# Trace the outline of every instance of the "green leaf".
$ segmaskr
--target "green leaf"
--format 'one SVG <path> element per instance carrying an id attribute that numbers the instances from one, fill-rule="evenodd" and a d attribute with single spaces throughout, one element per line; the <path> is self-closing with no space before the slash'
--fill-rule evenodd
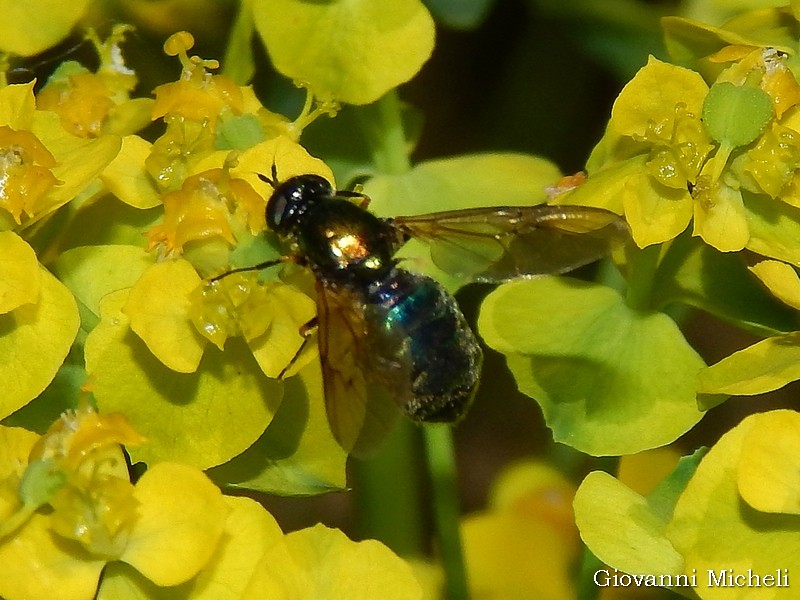
<path id="1" fill-rule="evenodd" d="M 271 0 L 254 5 L 255 27 L 266 46 L 275 68 L 285 76 L 308 85 L 319 98 L 353 104 L 367 104 L 375 101 L 391 89 L 411 79 L 431 55 L 434 43 L 434 22 L 420 0 L 387 0 L 377 3 L 372 0 L 334 0 L 323 2 L 308 2 L 301 0 Z"/>
<path id="2" fill-rule="evenodd" d="M 782 51 L 792 53 L 795 49 L 798 36 L 797 25 L 785 9 L 764 10 L 744 12 L 738 17 L 725 23 L 724 27 L 718 27 L 680 17 L 669 16 L 662 19 L 665 44 L 668 52 L 675 63 L 695 68 L 700 67 L 713 72 L 719 72 L 720 66 L 714 65 L 708 70 L 708 64 L 702 60 L 729 45 L 736 45 L 774 47 Z M 709 73 L 710 80 L 716 78 Z M 747 7 L 752 6 L 752 2 L 748 2 Z"/>
<path id="3" fill-rule="evenodd" d="M 800 237 L 800 209 L 780 201 L 773 200 L 765 195 L 752 193 L 742 190 L 742 194 L 750 233 L 750 239 L 747 244 L 747 249 L 764 256 L 784 261 L 800 267 L 800 246 L 797 242 Z"/>
<path id="4" fill-rule="evenodd" d="M 782 304 L 749 274 L 741 254 L 719 252 L 686 233 L 673 241 L 659 264 L 652 291 L 653 305 L 662 309 L 675 301 L 699 308 L 756 334 L 767 335 L 795 330 L 800 326 L 797 312 Z"/>
<path id="5" fill-rule="evenodd" d="M 37 54 L 58 43 L 66 37 L 85 12 L 91 0 L 78 0 L 74 2 L 64 2 L 60 0 L 31 0 L 21 3 L 14 0 L 3 0 L 0 4 L 0 14 L 4 15 L 0 22 L 0 51 L 23 56 L 31 56 Z"/>
<path id="6" fill-rule="evenodd" d="M 230 340 L 224 353 L 208 348 L 197 371 L 189 374 L 176 373 L 162 364 L 130 329 L 128 318 L 121 310 L 128 300 L 128 289 L 106 295 L 101 302 L 101 322 L 87 337 L 85 346 L 86 366 L 93 383 L 94 396 L 101 411 L 124 413 L 139 432 L 148 438 L 148 443 L 130 450 L 132 460 L 150 463 L 168 460 L 182 462 L 205 468 L 226 462 L 246 449 L 262 434 L 280 405 L 282 395 L 280 383 L 264 376 L 245 344 L 239 339 Z"/>
<path id="7" fill-rule="evenodd" d="M 87 246 L 70 249 L 60 254 L 54 265 L 54 271 L 80 302 L 84 305 L 97 317 L 100 313 L 99 306 L 101 300 L 106 294 L 131 287 L 148 267 L 154 263 L 154 259 L 138 246 L 115 245 Z"/>
<path id="8" fill-rule="evenodd" d="M 695 391 L 697 373 L 705 364 L 684 339 L 674 322 L 664 314 L 633 311 L 612 289 L 564 277 L 544 277 L 537 279 L 516 281 L 499 287 L 484 300 L 478 322 L 479 331 L 488 345 L 504 354 L 520 390 L 539 403 L 556 440 L 593 455 L 615 455 L 632 453 L 670 443 L 698 422 L 702 415 L 697 409 Z"/>
<path id="9" fill-rule="evenodd" d="M 438 22 L 455 29 L 472 29 L 478 27 L 483 21 L 494 4 L 494 0 L 426 0 L 426 4 Z"/>
<path id="10" fill-rule="evenodd" d="M 286 380 L 282 405 L 272 422 L 261 437 L 247 451 L 225 464 L 212 468 L 208 474 L 220 486 L 238 489 L 247 489 L 288 496 L 314 495 L 344 489 L 346 485 L 345 467 L 347 456 L 333 437 L 328 424 L 322 388 L 319 362 L 307 366 L 298 376 Z"/>
<path id="11" fill-rule="evenodd" d="M 710 89 L 703 105 L 703 121 L 710 135 L 718 142 L 735 148 L 749 144 L 763 132 L 773 115 L 772 101 L 769 95 L 758 87 L 737 86 L 729 82 L 720 82 L 713 85 Z"/>
<path id="12" fill-rule="evenodd" d="M 255 72 L 255 64 L 252 41 L 254 32 L 253 13 L 253 0 L 242 0 L 239 5 L 236 19 L 231 29 L 225 54 L 222 64 L 222 74 L 232 78 L 238 85 L 243 86 L 250 82 Z"/>

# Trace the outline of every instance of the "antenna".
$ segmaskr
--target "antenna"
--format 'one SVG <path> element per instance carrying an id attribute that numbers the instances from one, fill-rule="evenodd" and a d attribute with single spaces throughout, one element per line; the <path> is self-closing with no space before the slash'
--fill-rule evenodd
<path id="1" fill-rule="evenodd" d="M 273 160 L 271 171 L 271 178 L 263 174 L 259 173 L 257 175 L 261 180 L 270 185 L 273 189 L 277 188 L 279 182 L 277 173 L 277 169 L 275 161 Z"/>

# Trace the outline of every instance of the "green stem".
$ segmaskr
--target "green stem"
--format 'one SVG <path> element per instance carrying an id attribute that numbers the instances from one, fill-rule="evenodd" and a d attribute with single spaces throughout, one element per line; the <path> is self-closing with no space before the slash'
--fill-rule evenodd
<path id="1" fill-rule="evenodd" d="M 576 596 L 577 600 L 596 600 L 599 596 L 601 588 L 594 583 L 594 573 L 604 565 L 588 548 L 584 546 L 578 579 L 578 588 Z"/>
<path id="2" fill-rule="evenodd" d="M 378 453 L 368 460 L 353 462 L 357 493 L 357 529 L 360 537 L 380 540 L 401 556 L 422 556 L 424 552 L 424 540 L 422 519 L 423 509 L 418 466 L 421 460 L 418 428 L 405 419 L 398 426 Z"/>
<path id="3" fill-rule="evenodd" d="M 370 148 L 372 161 L 378 171 L 382 173 L 395 175 L 407 172 L 411 166 L 408 154 L 408 147 L 402 120 L 401 102 L 393 89 L 373 104 L 363 107 L 357 111 L 358 118 L 364 137 Z"/>
<path id="4" fill-rule="evenodd" d="M 629 307 L 639 310 L 647 310 L 651 308 L 652 293 L 656 274 L 663 253 L 668 248 L 668 244 L 657 244 L 642 249 L 634 248 L 629 250 L 627 254 L 627 277 L 628 287 L 626 295 L 626 300 Z"/>
<path id="5" fill-rule="evenodd" d="M 452 430 L 449 425 L 428 425 L 423 428 L 428 469 L 431 481 L 434 505 L 434 512 L 441 558 L 446 580 L 446 591 L 444 597 L 448 600 L 464 600 L 469 597 L 465 567 L 460 534 L 460 512 L 456 476 L 456 469 Z"/>

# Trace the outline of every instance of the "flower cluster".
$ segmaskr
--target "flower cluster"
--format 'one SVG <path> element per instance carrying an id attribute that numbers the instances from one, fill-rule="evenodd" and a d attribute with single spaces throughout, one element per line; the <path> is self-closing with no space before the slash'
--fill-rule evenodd
<path id="1" fill-rule="evenodd" d="M 353 543 L 340 532 L 320 526 L 284 535 L 271 515 L 253 500 L 225 496 L 199 469 L 165 461 L 146 471 L 135 484 L 130 481 L 121 444 L 140 444 L 145 442 L 121 414 L 99 414 L 86 406 L 64 414 L 42 437 L 20 428 L 0 427 L 4 460 L 0 474 L 0 557 L 4 564 L 0 592 L 4 598 L 46 599 L 58 588 L 59 598 L 122 598 L 130 588 L 140 589 L 142 597 L 155 597 L 170 587 L 171 598 L 210 598 L 223 588 L 231 598 L 260 598 L 269 590 L 291 597 L 371 598 L 377 589 L 390 598 L 419 598 L 421 592 L 409 566 L 376 541 Z"/>

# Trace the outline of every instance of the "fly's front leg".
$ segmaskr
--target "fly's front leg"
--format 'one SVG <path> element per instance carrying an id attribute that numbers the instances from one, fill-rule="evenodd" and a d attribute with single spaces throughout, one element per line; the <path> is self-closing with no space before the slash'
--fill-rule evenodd
<path id="1" fill-rule="evenodd" d="M 297 262 L 293 257 L 285 256 L 277 259 L 273 259 L 251 266 L 233 269 L 207 280 L 212 283 L 232 274 L 237 273 L 261 270 L 275 266 L 287 262 Z"/>
<path id="2" fill-rule="evenodd" d="M 286 373 L 296 362 L 303 351 L 304 351 L 312 337 L 317 333 L 318 327 L 318 319 L 316 315 L 299 328 L 299 333 L 303 339 L 301 345 L 287 365 L 282 369 L 278 376 L 278 379 L 283 379 Z"/>

